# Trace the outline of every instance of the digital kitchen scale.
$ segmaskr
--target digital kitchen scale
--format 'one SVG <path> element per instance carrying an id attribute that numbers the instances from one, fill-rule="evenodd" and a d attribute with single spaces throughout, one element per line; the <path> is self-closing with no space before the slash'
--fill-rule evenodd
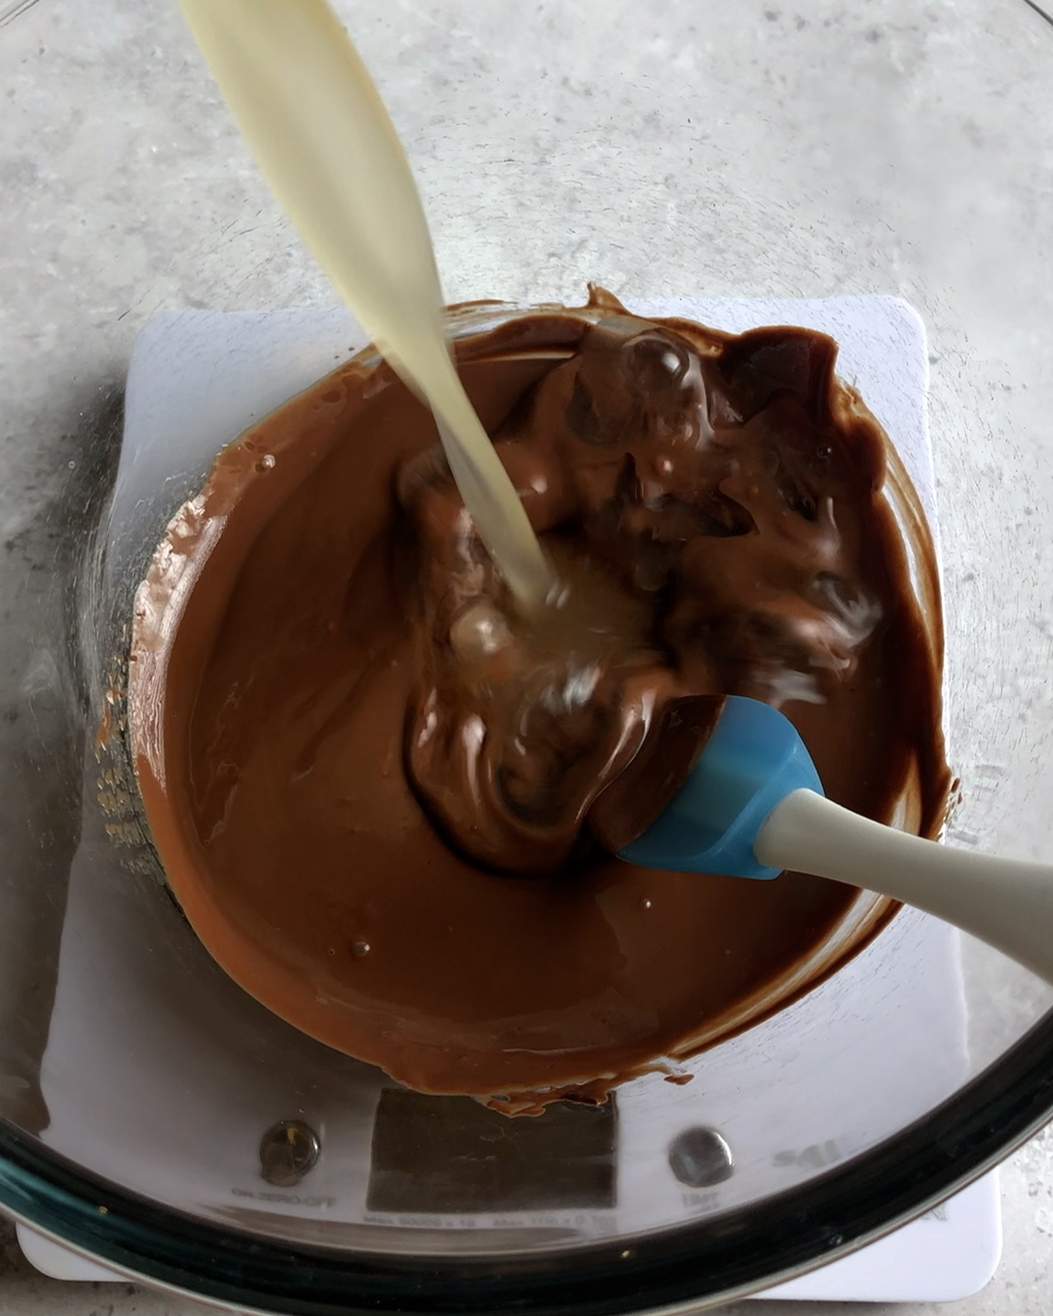
<path id="1" fill-rule="evenodd" d="M 873 1096 L 877 1128 L 940 1100 L 967 1080 L 965 1009 L 957 933 L 933 918 L 906 910 L 877 940 L 895 948 L 895 981 L 872 987 L 867 949 L 820 989 L 832 1005 L 822 1028 L 794 1033 L 795 1007 L 702 1057 L 695 1080 L 655 1107 L 657 1076 L 625 1085 L 607 1108 L 555 1107 L 541 1120 L 506 1121 L 465 1100 L 460 1121 L 438 1130 L 429 1115 L 435 1100 L 401 1090 L 376 1070 L 340 1059 L 288 1029 L 287 1067 L 264 1068 L 250 1085 L 226 1059 L 224 1039 L 236 1034 L 250 1050 L 256 1031 L 275 1024 L 200 952 L 200 969 L 186 999 L 174 1000 L 164 965 L 165 919 L 179 916 L 154 900 L 137 905 L 127 872 L 112 867 L 106 818 L 95 801 L 109 786 L 88 751 L 81 836 L 71 872 L 54 1007 L 40 1081 L 50 1120 L 39 1138 L 91 1168 L 93 1147 L 106 1147 L 109 1161 L 97 1171 L 140 1193 L 198 1210 L 193 1156 L 204 1138 L 222 1191 L 209 1208 L 214 1218 L 244 1228 L 278 1210 L 287 1225 L 320 1219 L 443 1230 L 548 1231 L 553 1239 L 631 1228 L 640 1203 L 688 1218 L 748 1193 L 752 1151 L 733 1118 L 737 1092 L 748 1089 L 785 1127 L 785 1145 L 763 1169 L 768 1176 L 804 1167 L 816 1173 L 856 1153 L 836 1131 L 836 1089 L 800 1113 L 779 1086 L 752 1076 L 758 1035 L 765 1038 L 764 1064 L 782 1047 L 785 1065 L 818 1068 L 867 1039 L 867 1055 L 882 1079 Z M 172 312 L 153 319 L 137 340 L 127 382 L 124 437 L 114 497 L 128 501 L 165 480 L 172 451 L 191 450 L 202 465 L 228 440 L 361 348 L 366 337 L 345 312 L 308 310 L 273 313 Z M 864 297 L 804 301 L 719 299 L 633 303 L 642 315 L 683 315 L 733 331 L 776 322 L 830 331 L 841 345 L 839 367 L 892 435 L 935 527 L 933 466 L 925 421 L 927 365 L 924 331 L 913 310 L 896 298 Z M 992 1278 L 1002 1242 L 996 1176 L 991 1174 L 913 1223 L 859 1252 L 768 1292 L 765 1297 L 889 1301 L 950 1300 L 970 1295 Z M 60 1279 L 123 1279 L 19 1225 L 19 1240 L 32 1265 Z M 883 1029 L 916 1030 L 910 1045 L 930 1057 L 922 1074 L 881 1072 Z M 346 1099 L 319 1107 L 322 1061 L 346 1077 Z M 494 1153 L 483 1166 L 468 1150 L 492 1134 Z M 418 1186 L 428 1180 L 427 1209 L 422 1209 Z"/>

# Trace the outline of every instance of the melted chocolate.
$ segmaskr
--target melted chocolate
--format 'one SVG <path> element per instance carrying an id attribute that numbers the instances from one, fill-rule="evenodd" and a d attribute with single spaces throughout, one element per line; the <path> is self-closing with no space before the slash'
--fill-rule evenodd
<path id="1" fill-rule="evenodd" d="M 561 1094 L 594 1100 L 616 1081 L 720 1036 L 834 965 L 820 953 L 856 896 L 850 888 L 795 874 L 770 883 L 642 871 L 609 854 L 648 826 L 692 765 L 728 692 L 776 701 L 803 732 L 831 798 L 882 821 L 904 804 L 917 831 L 932 835 L 941 823 L 949 780 L 939 732 L 939 653 L 918 616 L 903 541 L 885 497 L 887 441 L 859 399 L 835 379 L 836 344 L 804 329 L 766 329 L 734 337 L 685 323 L 640 321 L 602 293 L 586 309 L 524 317 L 459 345 L 466 385 L 560 573 L 562 587 L 538 617 L 519 618 L 485 556 L 438 451 L 431 419 L 381 364 L 345 366 L 226 449 L 203 492 L 173 522 L 138 596 L 130 696 L 137 768 L 148 817 L 172 887 L 207 947 L 244 987 L 298 1027 L 424 1091 L 516 1096 L 498 1108 L 531 1110 Z M 915 550 L 932 566 L 922 529 Z"/>

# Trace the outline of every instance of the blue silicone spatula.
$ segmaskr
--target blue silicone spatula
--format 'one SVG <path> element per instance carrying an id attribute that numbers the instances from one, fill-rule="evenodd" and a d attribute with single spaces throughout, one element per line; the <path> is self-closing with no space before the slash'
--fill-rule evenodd
<path id="1" fill-rule="evenodd" d="M 1053 867 L 952 849 L 866 819 L 825 798 L 820 778 L 805 744 L 791 722 L 775 708 L 746 697 L 730 696 L 697 764 L 678 794 L 643 836 L 618 852 L 622 859 L 645 867 L 759 879 L 774 879 L 784 870 L 800 871 L 863 887 L 927 911 L 987 942 L 1053 983 Z"/>

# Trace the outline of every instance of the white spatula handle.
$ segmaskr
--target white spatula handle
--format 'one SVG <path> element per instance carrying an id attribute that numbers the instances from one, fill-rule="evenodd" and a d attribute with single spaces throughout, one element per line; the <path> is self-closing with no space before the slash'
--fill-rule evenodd
<path id="1" fill-rule="evenodd" d="M 996 858 L 950 848 L 877 824 L 805 789 L 790 794 L 771 814 L 759 834 L 753 850 L 765 865 L 801 871 L 867 888 L 930 912 L 983 940 L 1053 983 L 1053 866 Z"/>

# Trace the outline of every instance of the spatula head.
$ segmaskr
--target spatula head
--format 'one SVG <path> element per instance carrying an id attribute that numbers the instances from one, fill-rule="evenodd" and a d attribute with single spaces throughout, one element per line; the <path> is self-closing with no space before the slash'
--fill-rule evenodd
<path id="1" fill-rule="evenodd" d="M 685 785 L 644 835 L 619 851 L 619 856 L 631 863 L 652 868 L 764 879 L 778 876 L 779 871 L 759 864 L 752 846 L 765 821 L 786 796 L 801 788 L 824 794 L 818 773 L 797 729 L 781 712 L 769 705 L 743 696 L 729 696 L 715 728 Z"/>

